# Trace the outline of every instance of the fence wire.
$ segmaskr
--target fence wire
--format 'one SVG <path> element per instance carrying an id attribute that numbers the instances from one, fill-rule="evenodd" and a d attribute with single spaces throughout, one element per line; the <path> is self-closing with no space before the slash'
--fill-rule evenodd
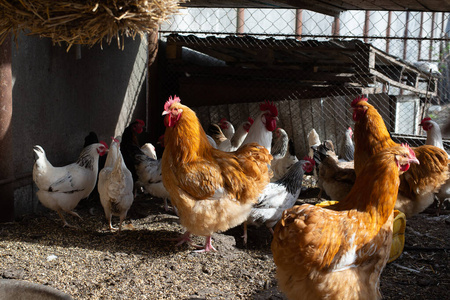
<path id="1" fill-rule="evenodd" d="M 160 28 L 160 40 L 179 45 L 184 65 L 189 65 L 189 71 L 180 72 L 180 60 L 168 60 L 167 72 L 172 83 L 168 84 L 172 89 L 175 81 L 180 97 L 188 97 L 188 92 L 200 96 L 207 91 L 210 101 L 195 108 L 204 127 L 225 117 L 237 126 L 249 116 L 256 117 L 260 102 L 255 103 L 255 99 L 273 100 L 279 109 L 279 127 L 284 128 L 294 142 L 297 155 L 302 157 L 308 152 L 307 135 L 314 127 L 322 140 L 329 139 L 335 143 L 335 148 L 339 149 L 345 130 L 353 124 L 350 108 L 351 100 L 363 92 L 382 115 L 387 127 L 394 139 L 417 146 L 425 142 L 425 134 L 418 125 L 422 117 L 430 116 L 442 126 L 450 120 L 450 53 L 449 41 L 450 32 L 449 13 L 437 12 L 349 11 L 341 13 L 340 17 L 333 17 L 306 10 L 290 9 L 186 8 Z M 227 90 L 227 96 L 234 99 L 218 106 L 215 97 L 223 99 L 223 87 Z M 234 72 L 218 71 L 228 67 L 233 67 Z M 214 86 L 221 86 L 222 90 L 214 94 Z"/>

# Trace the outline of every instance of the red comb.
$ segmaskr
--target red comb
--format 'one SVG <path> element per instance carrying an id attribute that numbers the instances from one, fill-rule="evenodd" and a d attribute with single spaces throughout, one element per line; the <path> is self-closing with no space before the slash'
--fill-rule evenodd
<path id="1" fill-rule="evenodd" d="M 363 101 L 367 101 L 369 100 L 365 97 L 363 96 L 365 95 L 362 95 L 354 99 L 351 103 L 351 107 L 355 107 L 358 102 Z"/>
<path id="2" fill-rule="evenodd" d="M 103 141 L 98 142 L 100 143 L 104 146 L 105 146 L 106 149 L 108 149 L 108 145 Z"/>
<path id="3" fill-rule="evenodd" d="M 136 119 L 136 123 L 137 121 L 139 125 L 144 126 L 145 126 L 145 122 L 144 121 L 140 119 Z"/>
<path id="4" fill-rule="evenodd" d="M 249 116 L 247 121 L 251 124 L 253 124 L 254 123 L 254 119 L 250 117 Z"/>
<path id="5" fill-rule="evenodd" d="M 169 101 L 166 101 L 164 105 L 164 109 L 165 111 L 169 110 L 170 106 L 174 103 L 178 102 L 179 103 L 181 102 L 180 98 L 175 95 L 173 99 L 171 95 L 168 100 Z"/>
<path id="6" fill-rule="evenodd" d="M 260 110 L 263 111 L 270 111 L 271 114 L 275 117 L 279 116 L 278 115 L 278 111 L 276 107 L 273 102 L 266 101 L 260 105 Z"/>
<path id="7" fill-rule="evenodd" d="M 111 137 L 114 142 L 121 144 L 120 143 L 120 141 L 114 137 L 112 135 Z"/>
<path id="8" fill-rule="evenodd" d="M 410 148 L 408 144 L 404 143 L 402 143 L 401 146 L 407 148 L 409 151 L 411 157 L 416 157 L 415 155 L 415 151 L 414 153 L 413 149 Z"/>
<path id="9" fill-rule="evenodd" d="M 228 120 L 225 118 L 221 118 L 223 119 L 220 119 L 219 123 L 222 123 Z"/>
<path id="10" fill-rule="evenodd" d="M 307 156 L 306 155 L 303 159 L 303 160 L 308 161 L 313 165 L 315 165 L 315 163 L 314 159 L 311 158 Z"/>
<path id="11" fill-rule="evenodd" d="M 429 117 L 424 118 L 421 122 L 422 124 L 422 122 L 431 121 L 431 118 Z"/>

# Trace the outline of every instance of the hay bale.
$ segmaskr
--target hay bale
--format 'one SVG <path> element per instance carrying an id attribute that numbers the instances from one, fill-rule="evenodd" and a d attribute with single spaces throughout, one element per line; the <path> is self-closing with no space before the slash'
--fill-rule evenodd
<path id="1" fill-rule="evenodd" d="M 0 0 L 0 42 L 1 44 L 11 31 L 17 39 L 18 32 L 22 31 L 29 35 L 37 35 L 50 38 L 57 44 L 68 43 L 68 49 L 74 44 L 92 45 L 106 41 L 109 45 L 115 37 L 119 47 L 123 49 L 123 41 L 125 36 L 135 37 L 137 33 L 142 35 L 156 29 L 173 14 L 177 13 L 179 9 L 179 3 L 183 3 L 187 0 L 147 0 L 143 1 L 135 0 L 75 0 L 71 1 L 63 0 Z"/>

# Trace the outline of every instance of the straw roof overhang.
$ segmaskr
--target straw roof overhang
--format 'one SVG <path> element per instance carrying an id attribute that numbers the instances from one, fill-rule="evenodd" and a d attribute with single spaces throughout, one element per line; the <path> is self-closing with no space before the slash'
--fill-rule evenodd
<path id="1" fill-rule="evenodd" d="M 104 42 L 111 43 L 112 39 L 117 39 L 119 47 L 123 47 L 123 36 L 130 36 L 134 38 L 137 34 L 142 35 L 156 29 L 173 14 L 178 13 L 179 5 L 187 0 L 96 0 L 57 0 L 0 0 L 0 44 L 12 32 L 15 37 L 22 31 L 29 35 L 36 35 L 51 38 L 54 43 L 67 43 L 68 49 L 74 44 L 92 45 Z"/>

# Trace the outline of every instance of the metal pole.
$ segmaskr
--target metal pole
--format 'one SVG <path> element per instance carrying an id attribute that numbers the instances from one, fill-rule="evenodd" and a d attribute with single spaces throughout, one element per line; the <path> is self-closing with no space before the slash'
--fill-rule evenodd
<path id="1" fill-rule="evenodd" d="M 0 181 L 6 180 L 0 186 L 0 222 L 14 221 L 14 198 L 13 185 L 14 181 L 8 180 L 14 177 L 13 155 L 12 142 L 12 126 L 11 122 L 12 118 L 12 81 L 11 60 L 12 56 L 11 39 L 11 35 L 9 35 L 0 46 L 0 171 Z"/>

